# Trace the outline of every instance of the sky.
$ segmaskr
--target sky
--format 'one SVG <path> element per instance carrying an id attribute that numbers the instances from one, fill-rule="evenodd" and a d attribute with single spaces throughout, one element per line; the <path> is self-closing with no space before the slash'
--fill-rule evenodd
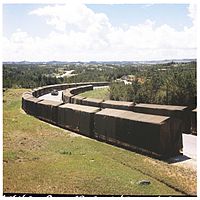
<path id="1" fill-rule="evenodd" d="M 3 12 L 3 45 L 2 49 L 3 55 L 3 61 L 50 61 L 54 60 L 65 61 L 125 61 L 175 59 L 190 58 L 196 58 L 197 42 L 197 27 L 196 6 L 191 4 L 84 4 L 80 2 L 75 2 L 69 1 L 65 4 L 3 4 L 2 8 Z"/>

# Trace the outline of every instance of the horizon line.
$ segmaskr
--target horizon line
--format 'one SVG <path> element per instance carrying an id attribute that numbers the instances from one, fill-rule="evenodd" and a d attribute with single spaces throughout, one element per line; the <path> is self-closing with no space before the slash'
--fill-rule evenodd
<path id="1" fill-rule="evenodd" d="M 2 61 L 2 63 L 11 62 L 16 62 L 14 63 L 21 62 L 82 62 L 86 63 L 91 62 L 144 62 L 159 61 L 166 61 L 181 60 L 197 60 L 197 58 L 168 58 L 170 59 L 166 58 L 168 59 L 160 59 L 144 60 L 95 60 L 83 61 L 79 60 L 75 61 L 74 59 L 74 61 L 60 60 L 56 60 L 40 61 L 31 61 L 27 60 L 13 61 Z"/>

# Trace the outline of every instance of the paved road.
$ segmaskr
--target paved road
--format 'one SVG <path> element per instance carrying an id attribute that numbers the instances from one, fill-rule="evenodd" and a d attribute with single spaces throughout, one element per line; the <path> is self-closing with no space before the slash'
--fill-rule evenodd
<path id="1" fill-rule="evenodd" d="M 192 135 L 188 134 L 183 134 L 183 155 L 187 156 L 188 157 L 196 160 L 197 156 L 197 136 Z"/>
<path id="2" fill-rule="evenodd" d="M 39 99 L 51 100 L 56 101 L 60 101 L 58 102 L 62 101 L 62 91 L 57 91 L 60 93 L 57 95 L 51 95 L 51 93 L 49 93 L 45 95 L 40 96 Z"/>
<path id="3" fill-rule="evenodd" d="M 192 135 L 188 134 L 184 134 L 182 135 L 183 137 L 183 155 L 181 155 L 171 158 L 166 162 L 169 162 L 171 164 L 182 167 L 192 170 L 197 171 L 197 147 L 197 136 Z"/>
<path id="4" fill-rule="evenodd" d="M 49 93 L 45 95 L 40 96 L 39 99 L 51 100 L 56 101 L 60 101 L 58 102 L 62 101 L 62 91 L 58 91 L 59 93 L 59 94 L 55 96 L 53 95 L 50 94 L 52 93 Z M 94 87 L 94 89 L 107 88 L 109 87 L 107 86 L 97 86 L 99 87 Z"/>

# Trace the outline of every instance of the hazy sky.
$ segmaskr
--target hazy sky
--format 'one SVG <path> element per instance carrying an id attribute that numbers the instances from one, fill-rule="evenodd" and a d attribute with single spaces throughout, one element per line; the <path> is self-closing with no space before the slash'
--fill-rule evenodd
<path id="1" fill-rule="evenodd" d="M 194 5 L 184 4 L 124 4 L 115 5 L 97 4 L 98 5 L 77 3 L 72 3 L 62 4 L 3 4 L 3 61 L 19 61 L 23 60 L 34 61 L 48 61 L 52 60 L 71 61 L 89 61 L 94 60 L 99 61 L 108 60 L 148 60 L 186 58 L 196 58 L 196 31 L 197 21 L 195 16 L 196 8 Z"/>

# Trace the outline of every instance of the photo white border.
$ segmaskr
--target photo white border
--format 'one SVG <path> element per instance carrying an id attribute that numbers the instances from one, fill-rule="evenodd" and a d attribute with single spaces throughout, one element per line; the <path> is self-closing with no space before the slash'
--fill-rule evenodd
<path id="1" fill-rule="evenodd" d="M 197 110 L 199 111 L 200 108 L 198 100 L 199 94 L 199 83 L 198 79 L 200 76 L 198 68 L 199 66 L 200 50 L 199 52 L 200 42 L 199 36 L 200 34 L 199 26 L 200 22 L 200 7 L 199 3 L 200 1 L 196 0 L 2 0 L 0 3 L 0 15 L 2 18 L 2 5 L 5 4 L 59 4 L 63 4 L 70 1 L 75 2 L 79 1 L 85 4 L 197 4 L 197 17 L 198 21 L 197 40 Z M 0 82 L 1 89 L 0 92 L 1 99 L 0 100 L 1 104 L 0 115 L 0 122 L 1 120 L 0 129 L 1 136 L 0 141 L 0 152 L 1 150 L 0 157 L 0 161 L 1 159 L 0 166 L 0 197 L 2 197 L 3 193 L 3 104 L 2 79 L 3 72 L 1 67 L 0 74 L 1 81 Z M 200 183 L 199 174 L 199 162 L 198 155 L 200 151 L 200 145 L 199 136 L 196 137 L 198 137 L 197 142 L 197 164 L 198 162 L 197 169 L 197 182 Z M 199 196 L 200 198 L 200 187 L 198 183 L 197 185 L 197 197 L 189 197 L 187 198 L 194 199 L 198 199 Z M 134 197 L 134 199 L 147 199 L 153 199 L 156 197 Z M 0 49 L 0 59 L 1 65 L 2 66 L 2 45 L 1 45 Z M 174 197 L 160 197 L 163 199 L 174 199 Z M 2 34 L 3 29 L 2 28 L 2 21 L 1 19 L 0 26 L 0 30 Z M 197 119 L 200 119 L 200 114 L 198 111 L 197 114 Z M 197 132 L 199 132 L 200 124 L 199 126 L 197 122 Z M 182 199 L 186 197 L 184 197 L 176 197 L 176 199 Z M 1 36 L 0 43 L 0 44 L 2 44 L 2 37 Z M 97 198 L 101 200 L 101 197 Z M 8 199 L 8 197 L 5 198 Z M 114 198 L 117 199 L 119 198 Z"/>

